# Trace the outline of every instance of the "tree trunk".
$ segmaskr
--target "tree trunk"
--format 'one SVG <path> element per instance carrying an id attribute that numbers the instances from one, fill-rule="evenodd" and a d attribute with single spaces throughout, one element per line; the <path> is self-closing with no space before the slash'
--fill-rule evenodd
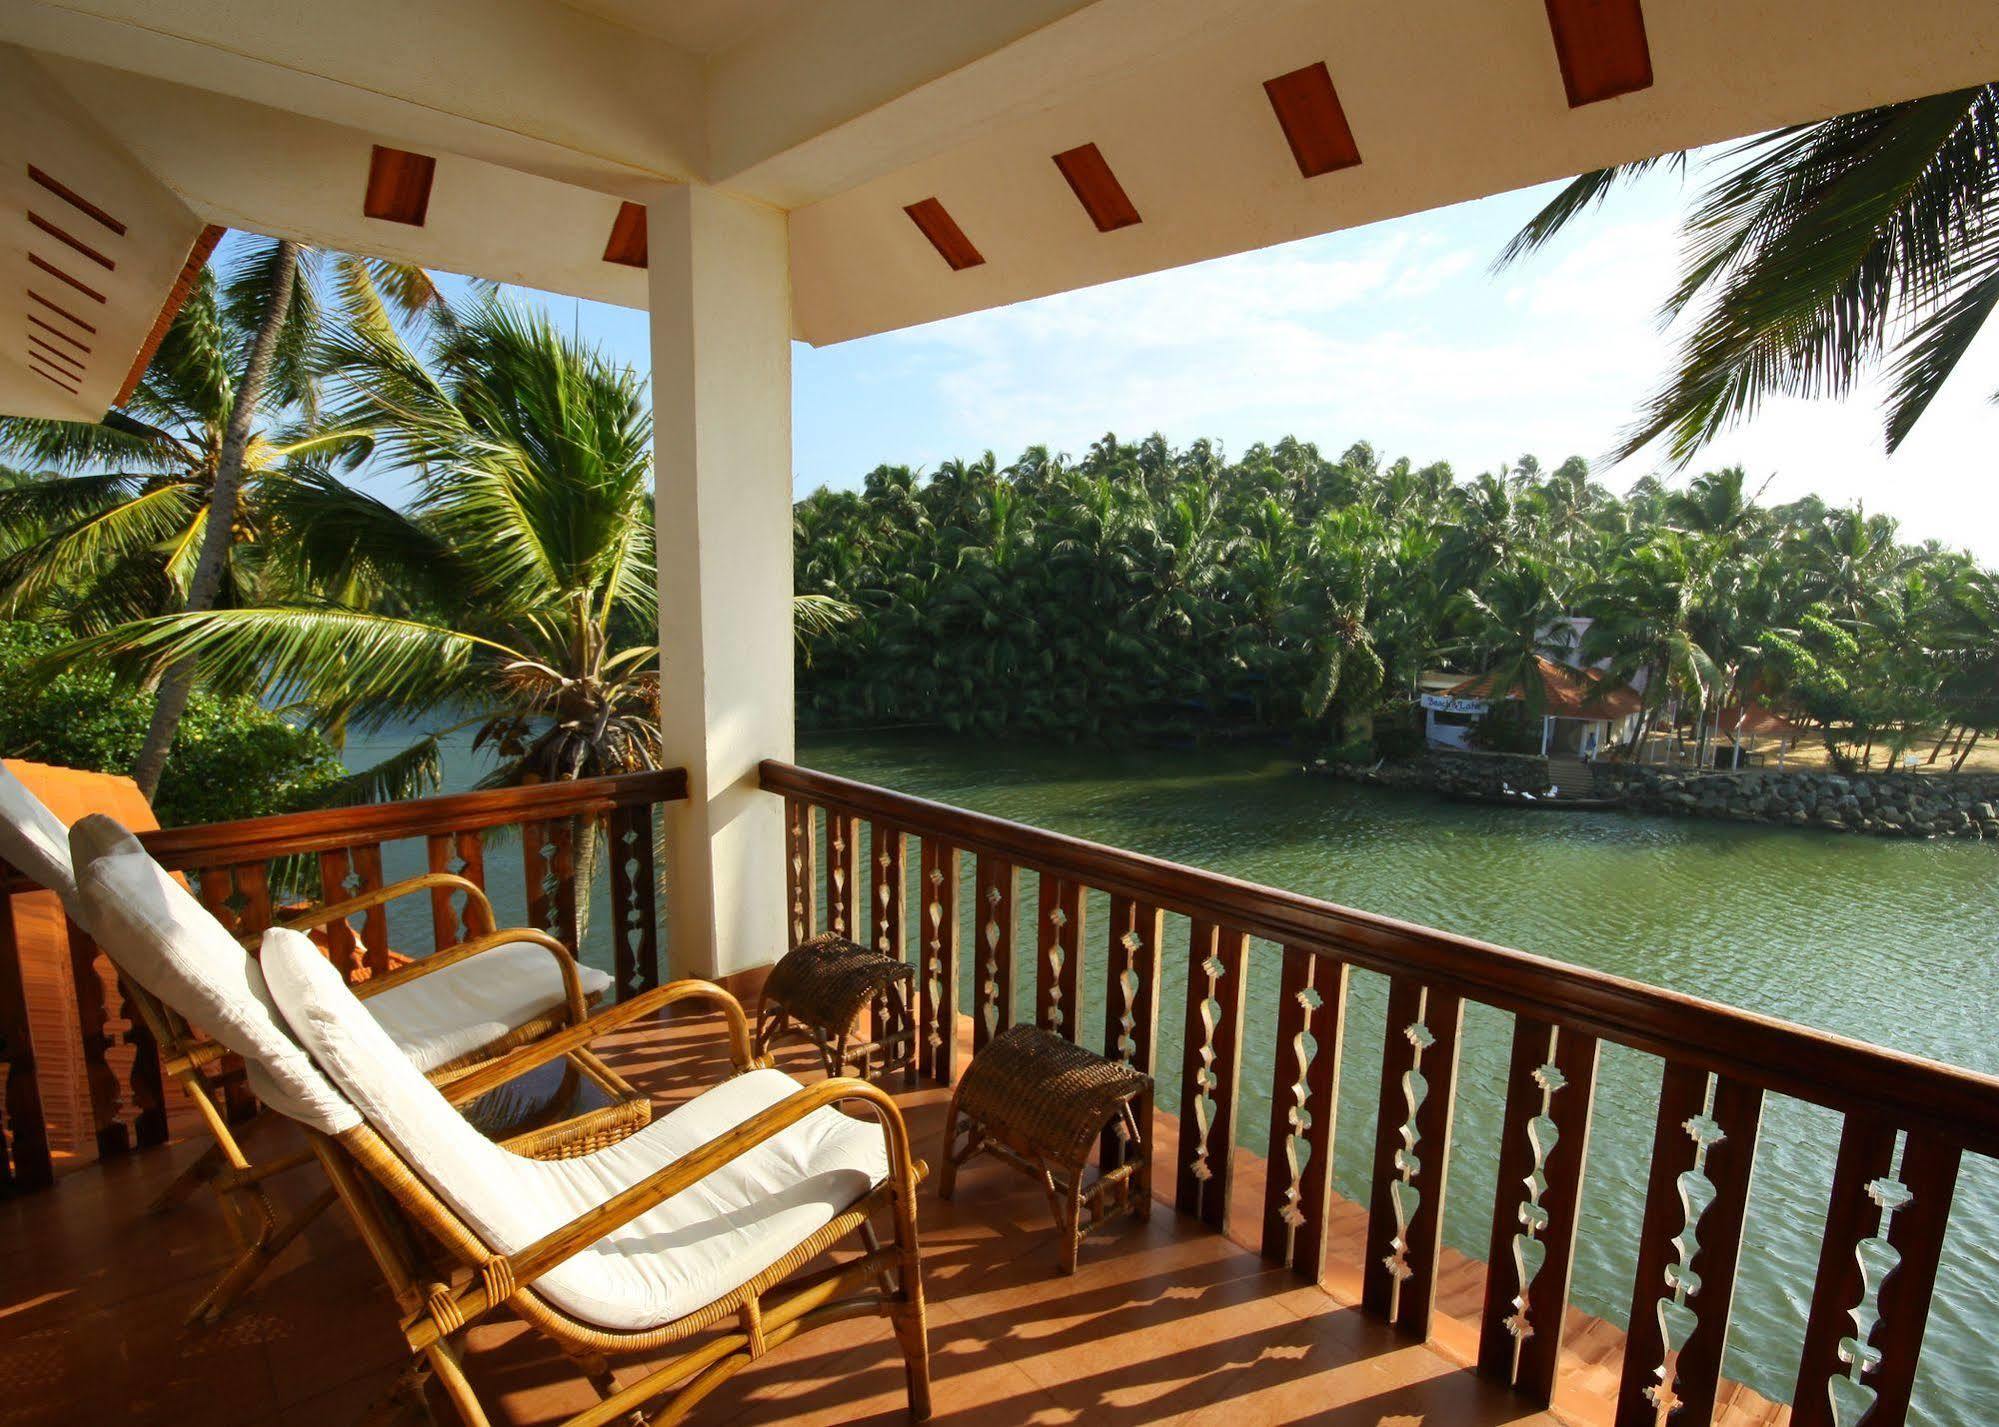
<path id="1" fill-rule="evenodd" d="M 1942 736 L 1938 739 L 1926 761 L 1927 765 L 1934 765 L 1946 744 L 1950 743 L 1956 725 L 1947 722 L 1944 728 Z"/>
<path id="2" fill-rule="evenodd" d="M 201 547 L 184 608 L 190 614 L 211 609 L 221 585 L 239 503 L 244 460 L 262 391 L 272 366 L 278 337 L 291 304 L 299 245 L 288 240 L 280 242 L 273 289 L 251 349 L 226 429 L 213 482 Z M 133 772 L 134 782 L 149 801 L 156 791 L 190 695 L 197 662 L 192 655 L 175 662 L 162 680 L 146 738 Z"/>
<path id="3" fill-rule="evenodd" d="M 1981 731 L 1974 729 L 1968 742 L 1953 763 L 1951 771 L 1956 772 L 1960 770 L 1964 763 L 1978 743 Z"/>

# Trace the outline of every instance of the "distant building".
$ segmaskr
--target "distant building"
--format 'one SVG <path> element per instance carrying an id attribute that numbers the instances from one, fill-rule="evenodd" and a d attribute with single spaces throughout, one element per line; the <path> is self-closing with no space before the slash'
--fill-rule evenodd
<path id="1" fill-rule="evenodd" d="M 1592 670 L 1578 669 L 1538 655 L 1539 701 L 1542 712 L 1541 751 L 1592 757 L 1631 736 L 1642 713 L 1642 698 L 1636 690 Z M 1490 673 L 1462 679 L 1435 690 L 1426 687 L 1435 676 L 1424 675 L 1425 690 L 1418 699 L 1425 711 L 1426 736 L 1432 745 L 1467 748 L 1470 729 L 1491 712 L 1495 704 L 1526 697 L 1519 685 L 1495 692 L 1495 675 Z"/>

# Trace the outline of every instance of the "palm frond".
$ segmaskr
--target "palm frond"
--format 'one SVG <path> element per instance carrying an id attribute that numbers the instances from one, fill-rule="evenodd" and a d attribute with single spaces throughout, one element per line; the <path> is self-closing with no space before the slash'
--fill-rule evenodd
<path id="1" fill-rule="evenodd" d="M 1615 190 L 1639 178 L 1663 162 L 1683 173 L 1688 159 L 1685 152 L 1676 151 L 1578 175 L 1515 234 L 1490 267 L 1495 274 L 1544 247 L 1580 217 L 1602 205 Z"/>

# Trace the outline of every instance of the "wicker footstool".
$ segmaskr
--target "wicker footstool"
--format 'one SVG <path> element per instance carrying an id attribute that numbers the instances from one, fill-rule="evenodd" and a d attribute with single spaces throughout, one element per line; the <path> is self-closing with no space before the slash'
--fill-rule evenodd
<path id="1" fill-rule="evenodd" d="M 915 967 L 829 932 L 804 941 L 778 961 L 764 985 L 757 1002 L 755 1052 L 761 1057 L 785 1034 L 801 1035 L 817 1047 L 828 1076 L 840 1076 L 850 1067 L 863 1079 L 898 1069 L 914 1069 L 917 1036 L 912 1012 Z M 857 1036 L 861 1014 L 872 1009 L 872 1035 Z"/>
<path id="2" fill-rule="evenodd" d="M 1038 1027 L 1022 1025 L 1003 1031 L 974 1057 L 955 1090 L 946 1123 L 939 1187 L 940 1198 L 951 1200 L 958 1168 L 985 1151 L 1041 1181 L 1062 1236 L 1061 1272 L 1074 1273 L 1083 1233 L 1123 1211 L 1142 1221 L 1149 1217 L 1151 1198 L 1150 1151 L 1139 1122 L 1138 1107 L 1149 1099 L 1150 1079 L 1121 1062 L 1110 1061 Z M 1122 1125 L 1128 1143 L 1124 1164 L 1093 1176 L 1088 1166 L 1092 1149 L 1114 1125 Z"/>

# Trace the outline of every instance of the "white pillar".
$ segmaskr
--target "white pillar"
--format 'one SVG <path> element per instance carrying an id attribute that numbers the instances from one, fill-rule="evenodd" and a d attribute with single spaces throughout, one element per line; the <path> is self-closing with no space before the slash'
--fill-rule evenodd
<path id="1" fill-rule="evenodd" d="M 1553 718 L 1544 716 L 1543 725 L 1543 734 L 1540 752 L 1543 757 L 1548 755 Z"/>
<path id="2" fill-rule="evenodd" d="M 766 964 L 785 950 L 782 802 L 758 790 L 758 762 L 794 756 L 791 512 L 790 301 L 786 220 L 782 213 L 691 186 L 664 190 L 647 205 L 653 372 L 663 734 L 667 762 L 686 767 L 689 797 L 672 816 L 668 890 L 671 965 L 675 974 L 716 977 Z"/>

